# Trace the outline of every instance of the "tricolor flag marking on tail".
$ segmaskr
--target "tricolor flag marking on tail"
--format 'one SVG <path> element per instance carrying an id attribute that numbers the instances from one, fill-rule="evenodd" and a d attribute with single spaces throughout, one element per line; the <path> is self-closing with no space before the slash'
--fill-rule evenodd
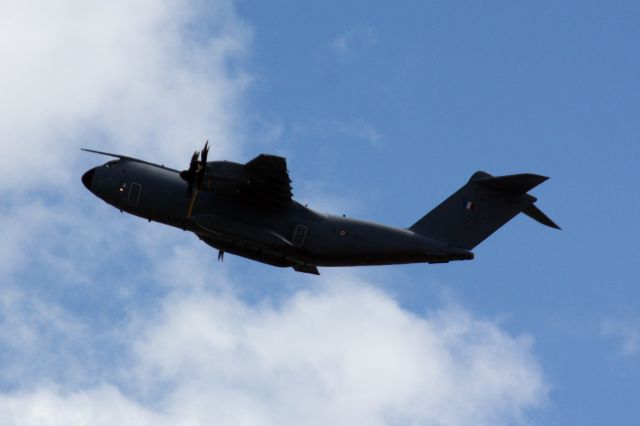
<path id="1" fill-rule="evenodd" d="M 475 203 L 472 201 L 471 200 L 467 200 L 466 203 L 466 207 L 465 205 L 466 210 L 471 210 L 475 208 Z"/>

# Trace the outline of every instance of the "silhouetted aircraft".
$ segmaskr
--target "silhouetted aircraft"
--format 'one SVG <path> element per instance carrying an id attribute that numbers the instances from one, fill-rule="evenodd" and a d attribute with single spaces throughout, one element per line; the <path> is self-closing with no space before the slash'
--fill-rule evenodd
<path id="1" fill-rule="evenodd" d="M 533 174 L 520 174 L 495 177 L 481 171 L 474 173 L 466 184 L 410 227 L 405 229 L 316 212 L 294 201 L 285 158 L 263 154 L 244 164 L 225 161 L 207 161 L 209 147 L 207 143 L 202 151 L 193 153 L 188 170 L 180 171 L 131 157 L 91 150 L 86 151 L 118 158 L 87 171 L 82 177 L 82 182 L 92 193 L 117 209 L 147 219 L 190 231 L 207 244 L 219 250 L 218 260 L 227 252 L 279 267 L 290 267 L 299 272 L 318 274 L 318 267 L 400 264 L 425 262 L 434 263 L 473 259 L 472 249 L 516 215 L 522 213 L 545 225 L 559 229 L 557 225 L 534 205 L 536 198 L 526 193 L 549 178 Z"/>

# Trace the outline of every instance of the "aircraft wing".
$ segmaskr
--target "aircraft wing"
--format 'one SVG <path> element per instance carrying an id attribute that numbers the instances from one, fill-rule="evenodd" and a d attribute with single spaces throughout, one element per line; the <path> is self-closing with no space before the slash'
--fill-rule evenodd
<path id="1" fill-rule="evenodd" d="M 250 184 L 249 185 L 248 195 L 258 201 L 270 203 L 278 205 L 286 205 L 292 202 L 292 193 L 291 180 L 288 173 L 285 158 L 266 154 L 261 154 L 245 164 L 245 169 L 247 173 Z"/>

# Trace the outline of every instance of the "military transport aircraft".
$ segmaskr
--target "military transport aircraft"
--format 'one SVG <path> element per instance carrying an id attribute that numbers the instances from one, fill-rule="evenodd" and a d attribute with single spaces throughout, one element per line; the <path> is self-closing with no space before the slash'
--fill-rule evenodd
<path id="1" fill-rule="evenodd" d="M 299 272 L 319 274 L 317 267 L 375 265 L 418 263 L 445 263 L 450 261 L 473 259 L 472 249 L 520 212 L 547 226 L 560 228 L 534 205 L 536 198 L 526 193 L 549 178 L 533 174 L 519 174 L 495 177 L 481 171 L 474 173 L 466 184 L 410 227 L 405 229 L 316 212 L 294 201 L 285 158 L 263 154 L 244 164 L 226 161 L 207 161 L 209 146 L 207 142 L 201 152 L 194 152 L 188 170 L 180 171 L 146 161 L 126 156 L 85 149 L 86 151 L 117 158 L 85 172 L 81 180 L 92 193 L 117 209 L 147 219 L 190 231 L 207 244 L 219 250 L 218 260 L 222 260 L 225 252 L 279 267 L 290 267 Z"/>

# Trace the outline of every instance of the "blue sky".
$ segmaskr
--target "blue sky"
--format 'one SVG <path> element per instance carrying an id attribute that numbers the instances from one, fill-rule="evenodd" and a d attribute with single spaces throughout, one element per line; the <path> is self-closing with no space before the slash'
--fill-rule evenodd
<path id="1" fill-rule="evenodd" d="M 386 2 L 192 1 L 84 2 L 65 0 L 56 5 L 7 2 L 0 23 L 0 62 L 6 74 L 0 85 L 0 137 L 3 142 L 0 268 L 0 414 L 12 424 L 94 424 L 99 417 L 106 424 L 298 424 L 313 412 L 316 424 L 637 424 L 640 413 L 634 398 L 640 393 L 640 297 L 636 275 L 639 202 L 635 186 L 640 112 L 639 5 L 634 2 L 404 2 Z M 78 152 L 81 146 L 120 152 L 181 168 L 206 138 L 213 142 L 212 157 L 246 161 L 263 152 L 287 156 L 296 199 L 320 210 L 407 227 L 464 183 L 476 169 L 498 174 L 533 172 L 552 177 L 533 192 L 541 208 L 564 229 L 558 232 L 519 216 L 475 249 L 476 260 L 449 264 L 323 270 L 319 279 L 229 256 L 219 265 L 215 252 L 183 232 L 120 214 L 86 192 L 78 177 L 102 159 Z"/>
<path id="2" fill-rule="evenodd" d="M 458 187 L 471 172 L 481 169 L 500 174 L 529 171 L 553 177 L 535 191 L 541 207 L 565 229 L 561 233 L 542 228 L 521 216 L 477 248 L 474 262 L 432 267 L 383 268 L 385 274 L 403 274 L 383 284 L 405 305 L 418 312 L 439 302 L 438 292 L 453 293 L 455 299 L 483 316 L 506 317 L 503 326 L 512 332 L 526 331 L 536 338 L 536 352 L 552 386 L 549 406 L 537 413 L 542 423 L 577 424 L 632 424 L 639 418 L 633 402 L 638 392 L 638 350 L 619 351 L 620 339 L 638 340 L 638 281 L 633 270 L 638 258 L 638 228 L 632 225 L 639 208 L 632 182 L 637 178 L 639 89 L 638 30 L 639 6 L 633 2 L 539 2 L 528 4 L 508 2 L 409 2 L 400 7 L 391 3 L 351 2 L 334 7 L 283 2 L 258 5 L 247 1 L 238 7 L 255 27 L 254 57 L 262 77 L 255 86 L 255 104 L 266 121 L 282 123 L 281 136 L 274 147 L 292 158 L 290 165 L 295 179 L 321 180 L 328 189 L 356 203 L 347 213 L 398 225 L 407 225 Z M 375 137 L 359 135 L 358 127 L 369 128 Z M 621 326 L 619 333 L 609 331 L 609 320 Z M 316 162 L 306 163 L 310 154 Z"/>

